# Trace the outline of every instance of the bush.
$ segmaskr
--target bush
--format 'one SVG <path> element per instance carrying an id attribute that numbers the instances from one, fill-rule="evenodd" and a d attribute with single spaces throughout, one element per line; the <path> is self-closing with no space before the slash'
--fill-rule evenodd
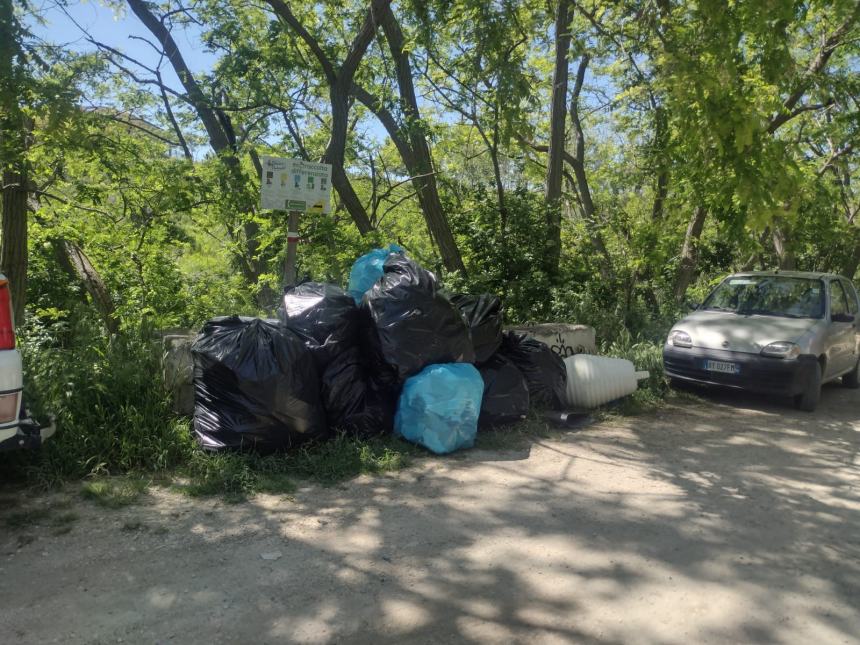
<path id="1" fill-rule="evenodd" d="M 144 330 L 108 338 L 99 332 L 97 326 L 82 321 L 75 330 L 54 328 L 65 323 L 43 325 L 32 321 L 21 333 L 19 346 L 24 360 L 25 400 L 40 420 L 52 415 L 56 417 L 57 433 L 40 451 L 29 453 L 12 453 L 2 458 L 8 462 L 6 468 L 0 467 L 7 475 L 25 476 L 35 483 L 47 486 L 71 477 L 116 474 L 139 470 L 153 471 L 166 470 L 187 460 L 193 448 L 187 420 L 177 418 L 172 414 L 168 392 L 163 384 L 157 346 Z M 68 344 L 61 344 L 57 339 L 68 339 Z"/>
<path id="2" fill-rule="evenodd" d="M 649 374 L 648 380 L 640 381 L 637 391 L 631 396 L 633 403 L 640 405 L 653 405 L 665 398 L 669 389 L 663 370 L 662 351 L 662 344 L 641 338 L 635 339 L 626 330 L 622 330 L 614 341 L 605 343 L 601 346 L 600 354 L 630 360 L 638 371 L 648 370 Z"/>

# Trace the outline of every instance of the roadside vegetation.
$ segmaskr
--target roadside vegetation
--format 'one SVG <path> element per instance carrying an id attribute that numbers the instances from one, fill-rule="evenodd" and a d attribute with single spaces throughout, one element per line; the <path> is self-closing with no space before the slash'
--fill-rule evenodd
<path id="1" fill-rule="evenodd" d="M 0 155 L 3 200 L 0 268 L 12 285 L 28 403 L 42 419 L 55 414 L 59 431 L 39 453 L 0 455 L 0 477 L 48 489 L 76 479 L 97 504 L 136 498 L 113 478 L 169 481 L 190 495 L 218 494 L 236 498 L 261 490 L 288 494 L 301 479 L 326 483 L 403 468 L 424 453 L 394 438 L 359 440 L 346 437 L 279 456 L 205 455 L 194 445 L 188 420 L 174 416 L 162 381 L 157 331 L 197 327 L 215 314 L 273 315 L 278 305 L 287 231 L 286 214 L 259 209 L 260 156 L 270 155 L 334 163 L 332 213 L 301 217 L 298 275 L 344 285 L 354 258 L 377 246 L 397 241 L 450 290 L 501 295 L 507 323 L 570 322 L 595 326 L 601 353 L 630 359 L 651 377 L 613 413 L 646 411 L 672 395 L 662 375 L 660 348 L 670 325 L 728 271 L 779 267 L 840 272 L 853 279 L 860 265 L 858 205 L 860 6 L 855 2 L 621 2 L 438 0 L 374 4 L 373 30 L 363 30 L 369 2 L 353 0 L 253 4 L 204 0 L 182 7 L 171 1 L 110 0 L 96 9 L 101 19 L 126 21 L 150 39 L 101 42 L 74 16 L 75 4 L 14 0 L 0 8 Z M 479 436 L 478 446 L 509 445 L 551 430 L 533 418 L 522 425 Z M 58 23 L 78 34 L 76 46 L 52 41 Z M 206 53 L 188 51 L 198 41 Z"/>

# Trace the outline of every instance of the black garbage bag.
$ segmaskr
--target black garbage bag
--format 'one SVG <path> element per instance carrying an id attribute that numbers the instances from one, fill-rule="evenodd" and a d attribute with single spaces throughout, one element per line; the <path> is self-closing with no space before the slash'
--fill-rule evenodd
<path id="1" fill-rule="evenodd" d="M 566 388 L 566 370 L 563 360 L 545 344 L 526 335 L 512 331 L 503 333 L 503 341 L 498 353 L 503 357 L 511 361 L 520 370 L 527 381 L 531 404 L 558 409 L 564 407 Z"/>
<path id="2" fill-rule="evenodd" d="M 355 347 L 344 352 L 331 361 L 322 376 L 321 395 L 330 427 L 363 437 L 388 433 L 392 431 L 397 398 L 396 392 L 380 387 L 369 378 L 364 366 L 362 353 Z"/>
<path id="3" fill-rule="evenodd" d="M 451 302 L 458 308 L 469 326 L 475 354 L 475 362 L 479 365 L 489 360 L 492 355 L 498 350 L 502 342 L 502 312 L 501 300 L 496 296 L 489 294 L 473 295 L 457 294 L 450 297 Z"/>
<path id="4" fill-rule="evenodd" d="M 385 262 L 383 277 L 363 296 L 362 305 L 364 316 L 366 354 L 371 378 L 388 384 L 391 376 L 399 384 L 428 365 L 460 362 L 473 363 L 475 358 L 468 327 L 456 307 L 437 289 L 435 277 L 416 263 L 402 255 L 391 254 Z"/>
<path id="5" fill-rule="evenodd" d="M 484 391 L 481 406 L 479 421 L 479 427 L 490 427 L 519 421 L 528 414 L 530 401 L 528 385 L 522 373 L 512 362 L 497 353 L 492 358 L 479 368 L 480 373 L 484 383 Z"/>
<path id="6" fill-rule="evenodd" d="M 232 316 L 213 319 L 206 323 L 193 345 L 195 401 L 194 432 L 201 447 L 212 450 L 250 448 L 265 451 L 289 448 L 312 438 L 320 438 L 327 434 L 327 425 L 319 394 L 319 379 L 314 360 L 300 338 L 273 322 L 257 319 Z"/>
<path id="7" fill-rule="evenodd" d="M 285 290 L 281 315 L 281 320 L 288 329 L 301 337 L 313 355 L 322 373 L 334 358 L 356 345 L 358 341 L 357 331 L 358 310 L 352 297 L 340 288 L 331 284 L 312 282 L 305 282 Z"/>

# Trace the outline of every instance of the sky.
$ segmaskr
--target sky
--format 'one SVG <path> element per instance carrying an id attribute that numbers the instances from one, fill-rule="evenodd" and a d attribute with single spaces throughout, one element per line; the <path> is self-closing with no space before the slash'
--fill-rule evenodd
<path id="1" fill-rule="evenodd" d="M 158 63 L 159 56 L 155 49 L 136 37 L 154 41 L 153 37 L 125 3 L 114 0 L 110 6 L 97 0 L 30 0 L 32 12 L 24 19 L 36 36 L 50 43 L 67 47 L 77 51 L 92 51 L 96 49 L 87 39 L 87 33 L 93 38 L 139 60 L 152 68 Z M 217 59 L 215 54 L 207 51 L 200 41 L 201 28 L 194 25 L 186 27 L 174 26 L 172 33 L 190 69 L 194 72 L 209 72 Z M 363 125 L 363 133 L 380 143 L 388 137 L 384 129 L 375 119 L 371 119 Z M 163 81 L 170 87 L 180 93 L 184 93 L 178 78 L 166 59 L 161 66 Z M 444 114 L 440 116 L 444 120 L 459 121 L 459 116 L 452 114 Z M 594 79 L 589 69 L 586 83 L 595 83 Z M 36 13 L 42 17 L 44 25 L 35 20 Z"/>
<path id="2" fill-rule="evenodd" d="M 63 45 L 80 52 L 93 51 L 97 48 L 87 40 L 87 33 L 94 39 L 133 57 L 148 66 L 153 67 L 158 63 L 159 56 L 153 48 L 134 37 L 146 38 L 155 42 L 151 34 L 124 2 L 115 2 L 110 6 L 96 0 L 67 0 L 61 4 L 56 0 L 30 0 L 34 11 L 24 20 L 36 36 L 52 44 Z M 186 27 L 173 26 L 172 33 L 185 60 L 192 72 L 209 72 L 218 58 L 202 46 L 199 36 L 203 29 L 193 25 Z M 170 64 L 166 60 L 161 64 L 162 78 L 165 84 L 180 93 L 184 93 L 178 78 Z M 364 133 L 380 143 L 387 137 L 385 130 L 376 120 L 372 120 L 364 127 Z M 40 14 L 45 24 L 39 24 L 31 14 Z"/>
<path id="3" fill-rule="evenodd" d="M 160 57 L 149 45 L 131 37 L 143 37 L 153 40 L 151 34 L 124 3 L 118 11 L 100 2 L 92 0 L 68 0 L 63 8 L 55 0 L 32 0 L 33 13 L 41 15 L 46 24 L 41 25 L 30 15 L 24 18 L 35 35 L 53 44 L 64 45 L 76 51 L 92 51 L 96 48 L 87 41 L 86 31 L 96 40 L 104 43 L 140 60 L 144 63 L 154 67 Z M 198 38 L 201 29 L 193 26 L 185 29 L 174 29 L 173 34 L 184 57 L 192 72 L 209 71 L 217 58 L 204 49 Z M 171 88 L 180 89 L 179 80 L 166 60 L 162 65 L 163 79 Z"/>

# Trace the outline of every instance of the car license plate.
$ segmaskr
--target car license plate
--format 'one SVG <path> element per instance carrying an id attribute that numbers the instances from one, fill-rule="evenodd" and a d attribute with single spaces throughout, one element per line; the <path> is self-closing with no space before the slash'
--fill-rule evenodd
<path id="1" fill-rule="evenodd" d="M 735 375 L 740 372 L 740 368 L 738 364 L 732 362 L 709 360 L 705 360 L 705 369 L 709 371 Z"/>

